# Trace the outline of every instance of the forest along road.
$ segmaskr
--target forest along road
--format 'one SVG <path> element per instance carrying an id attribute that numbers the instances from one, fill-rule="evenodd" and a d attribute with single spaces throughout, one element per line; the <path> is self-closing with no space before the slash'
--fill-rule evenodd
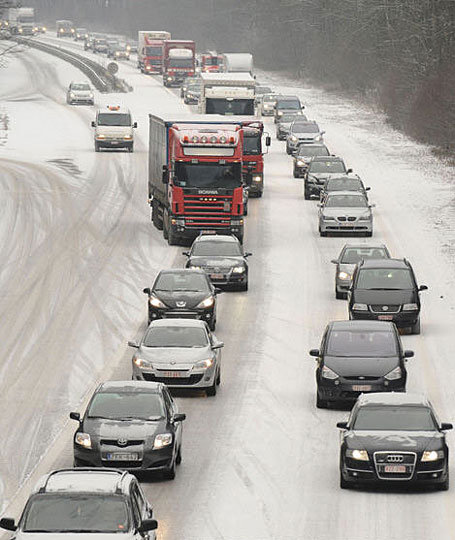
<path id="1" fill-rule="evenodd" d="M 251 200 L 246 227 L 245 248 L 255 254 L 250 260 L 250 290 L 245 293 L 226 293 L 221 296 L 216 335 L 224 341 L 222 382 L 218 395 L 212 399 L 198 394 L 178 395 L 179 410 L 188 414 L 184 427 L 183 461 L 173 482 L 140 477 L 159 523 L 158 538 L 171 540 L 228 539 L 402 540 L 455 538 L 453 518 L 454 492 L 341 491 L 338 486 L 338 432 L 335 423 L 346 418 L 347 411 L 315 409 L 314 363 L 307 350 L 318 346 L 327 321 L 347 318 L 346 302 L 334 300 L 334 268 L 330 262 L 349 238 L 318 238 L 316 203 L 304 200 L 301 181 L 293 179 L 291 162 L 283 143 L 274 141 L 266 162 L 266 189 L 263 199 Z M 2 418 L 4 432 L 17 440 L 2 449 L 2 479 L 10 495 L 24 478 L 24 459 L 29 471 L 43 452 L 52 467 L 72 466 L 70 429 L 63 432 L 67 439 L 51 446 L 49 434 L 64 424 L 68 411 L 75 410 L 97 377 L 131 378 L 131 352 L 124 344 L 145 330 L 146 299 L 139 290 L 151 283 L 158 268 L 185 263 L 179 248 L 167 248 L 160 233 L 151 227 L 146 202 L 146 113 L 186 114 L 176 94 L 161 87 L 159 80 L 139 74 L 132 63 L 122 65 L 122 75 L 136 88 L 132 94 L 112 96 L 131 107 L 142 143 L 135 154 L 111 153 L 94 154 L 87 123 L 92 117 L 89 109 L 64 106 L 62 82 L 70 70 L 44 53 L 34 53 L 35 63 L 59 70 L 37 93 L 45 118 L 43 131 L 62 135 L 40 158 L 35 151 L 24 166 L 24 148 L 13 145 L 27 125 L 13 105 L 6 104 L 13 119 L 16 113 L 19 123 L 2 151 L 1 168 L 11 172 L 10 189 L 17 188 L 19 177 L 29 191 L 41 183 L 47 189 L 39 200 L 23 194 L 29 222 L 37 223 L 42 236 L 36 239 L 23 221 L 20 195 L 5 189 L 10 217 L 5 221 L 2 246 L 14 245 L 15 269 L 21 280 L 10 270 L 7 298 L 2 298 L 1 310 L 11 309 L 1 334 L 9 354 L 3 355 L 1 389 L 12 403 L 19 393 L 24 420 L 10 407 Z M 422 335 L 403 337 L 404 346 L 417 352 L 409 364 L 408 390 L 427 392 L 444 421 L 455 421 L 452 391 L 455 384 L 451 332 L 454 325 L 452 226 L 447 208 L 452 199 L 447 167 L 433 159 L 427 151 L 395 133 L 362 108 L 311 88 L 292 87 L 295 83 L 274 78 L 274 87 L 284 93 L 299 93 L 308 105 L 308 113 L 323 125 L 330 150 L 343 156 L 371 188 L 371 200 L 376 204 L 374 241 L 386 243 L 394 256 L 409 258 L 420 282 L 431 289 L 423 295 Z M 76 176 L 46 162 L 47 154 L 71 159 L 83 173 Z M 45 176 L 46 182 L 35 172 L 24 180 L 19 171 L 25 166 Z M 10 223 L 17 212 L 19 221 L 16 230 Z M 269 131 L 274 133 L 273 121 L 265 120 Z M 37 370 L 29 378 L 25 369 Z M 27 436 L 29 445 L 18 445 Z"/>

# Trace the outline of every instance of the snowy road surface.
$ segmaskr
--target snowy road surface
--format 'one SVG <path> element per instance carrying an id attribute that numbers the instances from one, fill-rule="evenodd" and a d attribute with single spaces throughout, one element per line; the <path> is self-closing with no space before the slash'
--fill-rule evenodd
<path id="1" fill-rule="evenodd" d="M 0 231 L 1 249 L 0 296 L 2 359 L 0 367 L 1 433 L 5 436 L 0 456 L 4 504 L 16 516 L 30 487 L 25 478 L 53 468 L 72 466 L 70 410 L 77 410 L 98 381 L 107 378 L 131 378 L 130 353 L 125 343 L 145 330 L 146 304 L 141 289 L 151 283 L 158 268 L 183 265 L 182 248 L 169 248 L 150 223 L 146 202 L 147 114 L 187 114 L 175 92 L 164 89 L 159 80 L 139 74 L 132 61 L 121 63 L 121 73 L 135 89 L 130 95 L 97 96 L 97 103 L 125 102 L 139 123 L 137 152 L 94 154 L 90 125 L 93 109 L 65 105 L 65 90 L 70 80 L 85 78 L 72 67 L 44 53 L 30 52 L 17 58 L 1 74 L 0 111 L 9 115 L 9 135 L 0 146 L 0 183 L 4 201 Z M 226 293 L 220 299 L 217 334 L 224 342 L 222 384 L 215 399 L 194 395 L 177 397 L 181 412 L 188 413 L 184 431 L 183 461 L 174 481 L 142 479 L 159 523 L 159 539 L 266 540 L 420 540 L 455 538 L 454 492 L 341 491 L 338 486 L 338 432 L 334 424 L 348 415 L 344 410 L 316 410 L 315 401 L 314 363 L 307 351 L 317 346 L 327 321 L 347 317 L 346 302 L 334 300 L 334 267 L 330 263 L 347 239 L 318 237 L 316 203 L 304 200 L 301 181 L 292 178 L 291 161 L 282 143 L 274 141 L 266 162 L 266 189 L 263 199 L 250 201 L 244 246 L 255 254 L 250 261 L 250 290 L 246 293 Z M 453 195 L 452 170 L 431 156 L 428 148 L 416 145 L 387 127 L 381 117 L 342 99 L 269 75 L 276 91 L 300 94 L 309 112 L 327 132 L 326 143 L 362 176 L 376 205 L 374 240 L 386 243 L 394 256 L 409 258 L 421 283 L 430 287 L 423 297 L 421 336 L 403 336 L 404 347 L 417 353 L 409 363 L 408 390 L 427 392 L 443 421 L 455 421 L 453 342 L 455 321 Z M 265 120 L 270 132 L 274 133 L 273 121 Z"/>

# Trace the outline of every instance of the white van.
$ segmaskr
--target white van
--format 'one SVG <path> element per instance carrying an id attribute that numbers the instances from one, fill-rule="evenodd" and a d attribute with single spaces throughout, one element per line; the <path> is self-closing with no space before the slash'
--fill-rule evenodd
<path id="1" fill-rule="evenodd" d="M 131 114 L 129 110 L 118 106 L 107 106 L 107 108 L 98 110 L 96 116 L 96 120 L 90 124 L 95 128 L 94 140 L 95 146 L 95 151 L 99 152 L 101 148 L 127 148 L 130 153 L 134 151 L 134 130 L 137 126 L 137 122 L 133 122 Z"/>

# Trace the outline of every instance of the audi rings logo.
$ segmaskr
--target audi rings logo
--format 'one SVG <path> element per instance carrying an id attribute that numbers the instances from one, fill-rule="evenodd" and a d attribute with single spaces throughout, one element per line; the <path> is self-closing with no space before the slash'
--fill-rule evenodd
<path id="1" fill-rule="evenodd" d="M 401 455 L 388 455 L 387 458 L 387 462 L 392 463 L 402 463 L 404 459 L 405 458 Z"/>

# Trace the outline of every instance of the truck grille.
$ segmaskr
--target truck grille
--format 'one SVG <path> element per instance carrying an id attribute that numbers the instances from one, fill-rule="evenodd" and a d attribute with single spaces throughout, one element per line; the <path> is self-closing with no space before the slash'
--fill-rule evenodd
<path id="1" fill-rule="evenodd" d="M 188 227 L 201 228 L 199 227 L 207 228 L 219 226 L 229 226 L 232 212 L 235 210 L 240 214 L 240 204 L 238 209 L 232 209 L 232 196 L 220 195 L 196 195 L 184 195 L 184 206 L 185 222 Z"/>

